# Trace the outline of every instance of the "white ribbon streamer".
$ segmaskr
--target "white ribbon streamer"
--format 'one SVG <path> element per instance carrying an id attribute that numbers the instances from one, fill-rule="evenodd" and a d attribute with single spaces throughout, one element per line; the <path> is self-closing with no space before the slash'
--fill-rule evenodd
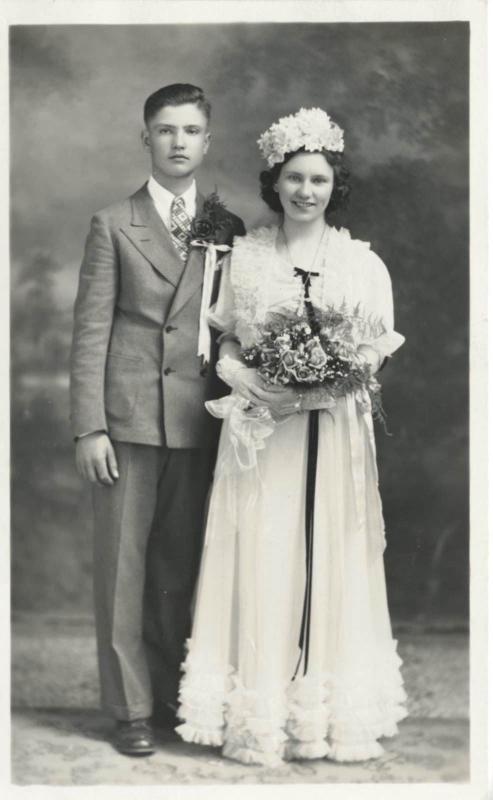
<path id="1" fill-rule="evenodd" d="M 241 506 L 242 513 L 249 515 L 257 500 L 259 492 L 264 488 L 257 467 L 257 451 L 265 448 L 265 439 L 271 435 L 276 425 L 268 409 L 249 409 L 249 402 L 244 398 L 234 393 L 217 400 L 205 402 L 206 408 L 212 415 L 224 419 L 218 457 L 214 474 L 214 486 L 211 494 L 204 546 L 207 547 L 222 530 L 225 535 L 235 531 L 238 523 L 239 503 L 237 477 L 242 474 Z M 229 524 L 225 524 L 225 517 L 229 519 Z"/>
<path id="2" fill-rule="evenodd" d="M 374 480 L 378 485 L 378 470 L 376 456 L 376 450 L 371 410 L 371 400 L 366 387 L 345 395 L 345 400 L 348 420 L 351 467 L 358 532 L 363 536 L 366 528 L 366 438 L 360 434 L 358 418 L 360 414 L 364 424 L 371 453 L 371 464 Z M 378 553 L 384 552 L 385 544 L 385 538 L 383 518 L 381 513 L 381 529 L 375 536 L 375 531 L 370 531 L 370 535 Z"/>
<path id="3" fill-rule="evenodd" d="M 210 362 L 211 352 L 211 336 L 207 316 L 211 301 L 214 278 L 217 262 L 217 254 L 229 252 L 232 248 L 225 244 L 217 244 L 199 239 L 190 241 L 192 246 L 205 248 L 204 274 L 199 323 L 199 327 L 198 348 L 197 355 L 203 358 L 203 363 L 206 364 Z"/>

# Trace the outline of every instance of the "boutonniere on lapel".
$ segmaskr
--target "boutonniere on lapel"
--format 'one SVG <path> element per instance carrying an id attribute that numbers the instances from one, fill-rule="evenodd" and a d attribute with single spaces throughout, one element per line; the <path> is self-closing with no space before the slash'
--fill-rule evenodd
<path id="1" fill-rule="evenodd" d="M 208 244 L 223 244 L 229 237 L 232 227 L 231 216 L 216 190 L 205 199 L 201 213 L 192 220 L 190 234 L 192 238 Z"/>
<path id="2" fill-rule="evenodd" d="M 192 220 L 190 232 L 191 240 L 189 246 L 203 248 L 205 254 L 204 261 L 204 273 L 199 328 L 198 351 L 197 355 L 203 359 L 203 363 L 207 364 L 210 360 L 211 338 L 207 316 L 211 300 L 215 272 L 218 265 L 218 259 L 232 248 L 224 242 L 228 237 L 231 227 L 231 216 L 215 190 L 205 200 L 201 213 Z"/>

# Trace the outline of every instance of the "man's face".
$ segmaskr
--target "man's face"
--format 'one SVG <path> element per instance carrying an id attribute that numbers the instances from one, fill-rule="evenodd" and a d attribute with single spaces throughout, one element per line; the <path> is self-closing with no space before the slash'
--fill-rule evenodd
<path id="1" fill-rule="evenodd" d="M 154 116 L 149 120 L 142 136 L 144 145 L 149 151 L 151 156 L 153 176 L 157 179 L 174 179 L 190 177 L 200 165 L 209 146 L 210 136 L 207 119 L 203 111 L 194 102 L 177 106 L 165 106 Z"/>

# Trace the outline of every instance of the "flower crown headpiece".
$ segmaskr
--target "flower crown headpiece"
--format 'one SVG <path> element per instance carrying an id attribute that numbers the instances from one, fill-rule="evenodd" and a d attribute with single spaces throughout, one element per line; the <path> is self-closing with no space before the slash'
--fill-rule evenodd
<path id="1" fill-rule="evenodd" d="M 282 163 L 287 152 L 294 152 L 303 147 L 306 151 L 311 152 L 326 150 L 340 152 L 344 151 L 344 132 L 321 108 L 306 109 L 302 107 L 297 113 L 281 118 L 270 126 L 260 137 L 257 142 L 264 158 L 267 160 L 269 167 L 273 167 L 276 163 Z"/>

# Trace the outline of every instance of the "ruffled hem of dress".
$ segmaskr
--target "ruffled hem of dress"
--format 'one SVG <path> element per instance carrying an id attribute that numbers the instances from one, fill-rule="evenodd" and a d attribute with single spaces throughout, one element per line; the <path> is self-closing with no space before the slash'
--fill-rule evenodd
<path id="1" fill-rule="evenodd" d="M 406 698 L 399 669 L 401 661 L 396 652 L 391 652 L 380 664 L 378 687 L 372 684 L 367 672 L 351 675 L 351 686 L 347 680 L 337 680 L 327 673 L 300 677 L 272 691 L 259 692 L 246 689 L 231 666 L 215 671 L 210 664 L 201 663 L 189 652 L 182 668 L 185 673 L 180 686 L 178 717 L 184 721 L 175 730 L 185 741 L 205 745 L 222 747 L 223 756 L 248 764 L 274 766 L 286 760 L 327 758 L 336 761 L 363 761 L 381 756 L 385 752 L 377 739 L 397 735 L 397 723 L 407 715 L 404 705 Z"/>
<path id="2" fill-rule="evenodd" d="M 223 743 L 222 731 L 215 728 L 208 729 L 204 727 L 199 728 L 195 725 L 184 723 L 175 727 L 175 731 L 179 734 L 182 739 L 187 742 L 207 746 L 221 746 Z"/>

